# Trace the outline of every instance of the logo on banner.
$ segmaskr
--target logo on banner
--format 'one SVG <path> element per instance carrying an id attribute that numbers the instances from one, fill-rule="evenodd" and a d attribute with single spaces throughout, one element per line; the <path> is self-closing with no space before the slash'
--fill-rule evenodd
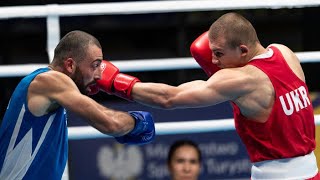
<path id="1" fill-rule="evenodd" d="M 140 149 L 136 146 L 125 146 L 121 144 L 114 144 L 113 148 L 107 145 L 102 146 L 98 151 L 97 156 L 97 166 L 99 170 L 101 176 L 110 179 L 130 179 L 138 176 L 142 173 L 143 169 L 143 154 Z"/>

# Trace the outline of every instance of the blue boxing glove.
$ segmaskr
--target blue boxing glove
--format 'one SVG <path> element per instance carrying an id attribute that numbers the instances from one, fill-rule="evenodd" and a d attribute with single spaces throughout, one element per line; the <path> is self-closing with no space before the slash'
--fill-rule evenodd
<path id="1" fill-rule="evenodd" d="M 149 143 L 153 141 L 155 137 L 155 128 L 153 119 L 150 113 L 149 112 L 139 111 L 131 111 L 127 112 L 135 119 L 135 126 L 132 131 L 125 135 L 124 136 L 116 137 L 115 138 L 118 142 L 122 144 L 135 145 L 141 145 Z"/>

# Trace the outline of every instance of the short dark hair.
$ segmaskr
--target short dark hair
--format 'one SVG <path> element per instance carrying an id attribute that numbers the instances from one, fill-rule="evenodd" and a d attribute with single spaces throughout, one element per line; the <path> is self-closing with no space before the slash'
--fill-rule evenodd
<path id="1" fill-rule="evenodd" d="M 232 49 L 237 47 L 241 44 L 250 45 L 254 44 L 258 42 L 260 43 L 255 29 L 251 23 L 243 16 L 240 14 L 234 12 L 230 12 L 223 15 L 219 18 L 210 26 L 209 33 L 209 37 L 212 41 L 218 37 L 224 36 L 225 39 L 226 37 L 226 45 L 228 45 Z"/>
<path id="2" fill-rule="evenodd" d="M 95 45 L 101 49 L 101 45 L 99 41 L 93 36 L 90 34 L 83 31 L 77 30 L 68 33 L 61 39 L 59 43 L 56 47 L 54 51 L 54 61 L 59 64 L 63 62 L 66 58 L 71 57 L 75 59 L 77 61 L 79 61 L 84 58 L 87 54 L 87 49 L 89 45 Z"/>
<path id="3" fill-rule="evenodd" d="M 201 164 L 202 160 L 202 155 L 200 149 L 196 143 L 191 140 L 185 139 L 184 140 L 180 140 L 176 141 L 171 145 L 168 153 L 167 162 L 169 164 L 171 162 L 173 155 L 178 148 L 184 146 L 191 146 L 195 148 L 198 154 L 199 161 Z"/>

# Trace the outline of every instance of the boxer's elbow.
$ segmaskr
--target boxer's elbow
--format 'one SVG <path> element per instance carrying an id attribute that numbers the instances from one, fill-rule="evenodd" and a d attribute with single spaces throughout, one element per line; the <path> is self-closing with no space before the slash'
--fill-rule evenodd
<path id="1" fill-rule="evenodd" d="M 124 135 L 130 131 L 134 125 L 134 121 L 133 118 L 125 113 L 115 113 L 112 115 L 105 119 L 104 123 L 101 123 L 100 126 L 99 130 L 103 133 L 112 136 L 120 136 Z"/>
<path id="2" fill-rule="evenodd" d="M 177 99 L 175 94 L 171 93 L 165 93 L 164 95 L 160 96 L 159 97 L 157 101 L 159 106 L 161 107 L 159 108 L 166 109 L 173 109 L 177 108 Z"/>
<path id="3" fill-rule="evenodd" d="M 162 109 L 174 109 L 176 106 L 176 98 L 178 94 L 177 88 L 167 85 L 160 84 L 160 85 L 157 84 L 153 89 L 145 91 L 144 93 L 137 94 L 133 94 L 133 99 L 138 102 L 146 105 L 149 106 Z"/>
<path id="4" fill-rule="evenodd" d="M 173 102 L 169 100 L 171 99 L 163 99 L 159 100 L 157 104 L 158 104 L 158 108 L 159 107 L 162 109 L 174 109 L 175 108 L 173 103 L 171 103 Z"/>
<path id="5" fill-rule="evenodd" d="M 99 124 L 99 125 L 100 126 L 96 127 L 101 133 L 112 136 L 118 136 L 122 134 L 120 131 L 121 127 L 122 128 L 121 124 L 116 121 L 112 122 L 104 123 Z"/>

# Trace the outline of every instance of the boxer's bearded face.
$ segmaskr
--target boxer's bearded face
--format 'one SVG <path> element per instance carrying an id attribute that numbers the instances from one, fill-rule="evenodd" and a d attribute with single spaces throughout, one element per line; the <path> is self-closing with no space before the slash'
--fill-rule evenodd
<path id="1" fill-rule="evenodd" d="M 88 49 L 87 56 L 76 64 L 76 68 L 74 73 L 73 74 L 72 78 L 75 83 L 82 94 L 88 95 L 90 91 L 90 85 L 95 84 L 95 80 L 101 78 L 101 70 L 100 66 L 102 58 L 102 50 L 98 47 L 95 45 L 93 45 L 88 47 Z"/>
<path id="2" fill-rule="evenodd" d="M 80 69 L 81 68 L 77 67 L 74 73 L 74 76 L 72 78 L 75 83 L 77 86 L 79 90 L 82 94 L 86 94 L 88 93 L 86 89 L 87 89 L 87 87 L 84 83 L 84 79 L 83 74 Z"/>

